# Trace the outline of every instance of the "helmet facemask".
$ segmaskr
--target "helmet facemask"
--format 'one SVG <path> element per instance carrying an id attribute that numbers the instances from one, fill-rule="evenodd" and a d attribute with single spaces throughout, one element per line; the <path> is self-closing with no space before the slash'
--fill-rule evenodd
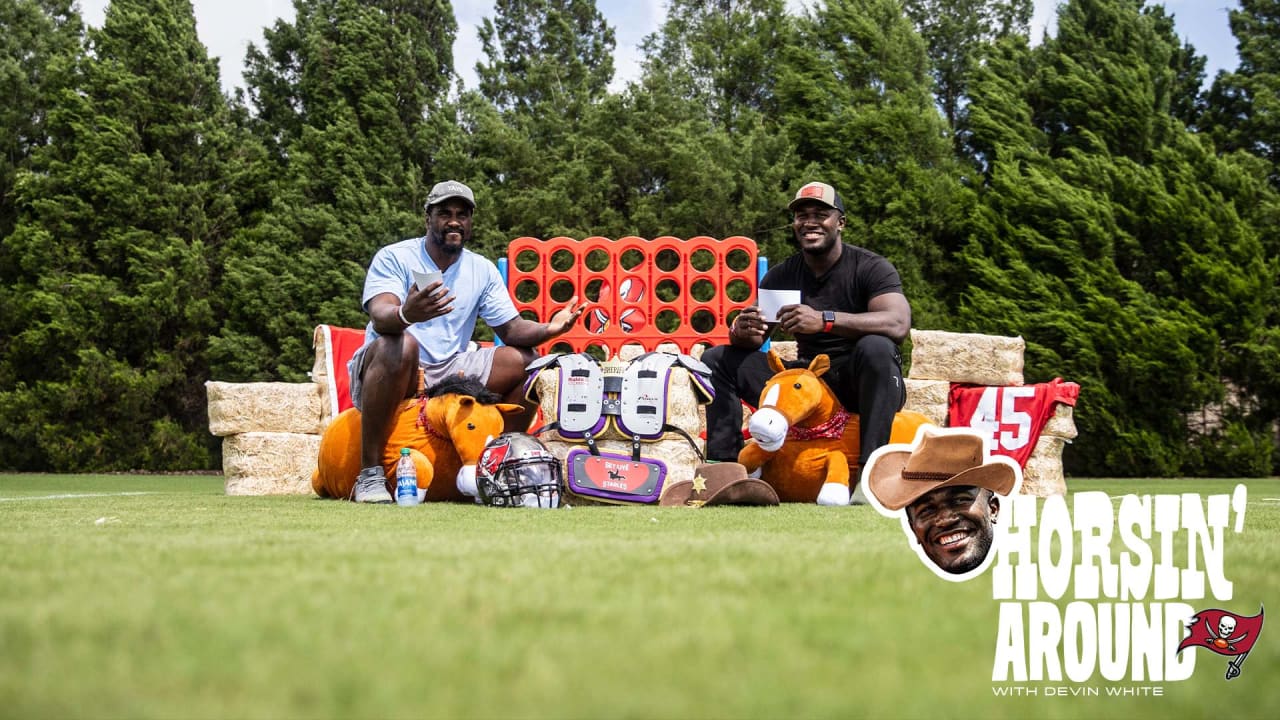
<path id="1" fill-rule="evenodd" d="M 563 487 L 563 475 L 560 462 L 540 441 L 524 433 L 504 433 L 488 445 L 481 457 L 477 471 L 477 484 L 480 499 L 484 504 L 499 507 L 559 508 Z"/>

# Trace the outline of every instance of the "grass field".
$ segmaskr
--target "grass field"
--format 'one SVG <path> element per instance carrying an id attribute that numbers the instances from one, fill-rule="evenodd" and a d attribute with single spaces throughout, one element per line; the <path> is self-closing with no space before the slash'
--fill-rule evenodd
<path id="1" fill-rule="evenodd" d="M 372 507 L 300 497 L 225 497 L 217 476 L 0 476 L 0 717 L 10 718 L 1067 718 L 1270 718 L 1280 704 L 1280 619 L 1264 633 L 1237 680 L 1223 680 L 1226 659 L 1201 650 L 1191 679 L 1161 684 L 1162 697 L 1045 697 L 1049 687 L 1107 686 L 1106 681 L 1041 683 L 1037 697 L 995 697 L 991 675 L 998 617 L 988 575 L 966 583 L 942 582 L 908 548 L 900 527 L 866 507 L 709 508 L 705 509 L 577 508 L 556 511 L 498 510 L 470 506 Z M 1227 534 L 1226 572 L 1235 589 L 1233 601 L 1191 603 L 1253 614 L 1261 603 L 1280 609 L 1280 480 L 1250 481 L 1244 535 Z M 1075 481 L 1071 488 L 1126 493 L 1229 493 L 1237 481 Z"/>

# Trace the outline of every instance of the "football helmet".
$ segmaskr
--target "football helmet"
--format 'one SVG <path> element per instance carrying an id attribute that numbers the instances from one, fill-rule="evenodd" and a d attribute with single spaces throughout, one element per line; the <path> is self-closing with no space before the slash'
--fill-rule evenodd
<path id="1" fill-rule="evenodd" d="M 480 501 L 486 505 L 501 507 L 529 507 L 552 508 L 559 507 L 563 491 L 563 473 L 561 463 L 542 442 L 529 434 L 518 432 L 506 432 L 489 442 L 477 463 L 477 488 Z"/>

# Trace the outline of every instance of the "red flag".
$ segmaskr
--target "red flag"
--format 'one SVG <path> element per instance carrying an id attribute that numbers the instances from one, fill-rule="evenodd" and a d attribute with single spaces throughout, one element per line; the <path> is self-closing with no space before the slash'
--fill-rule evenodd
<path id="1" fill-rule="evenodd" d="M 1241 616 L 1221 609 L 1209 609 L 1197 613 L 1191 620 L 1189 626 L 1190 633 L 1179 645 L 1178 651 L 1191 647 L 1203 647 L 1221 655 L 1243 655 L 1251 650 L 1262 628 L 1264 618 L 1262 608 L 1257 616 Z"/>

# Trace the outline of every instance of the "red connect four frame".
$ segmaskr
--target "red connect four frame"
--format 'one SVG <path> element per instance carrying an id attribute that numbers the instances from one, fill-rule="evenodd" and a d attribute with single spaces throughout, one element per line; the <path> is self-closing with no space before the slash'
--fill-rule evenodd
<path id="1" fill-rule="evenodd" d="M 713 345 L 726 343 L 730 316 L 755 301 L 758 274 L 756 243 L 741 235 L 727 238 L 696 237 L 685 240 L 667 236 L 649 239 L 631 236 L 615 240 L 601 237 L 541 239 L 521 236 L 510 243 L 505 264 L 507 284 L 518 310 L 527 318 L 543 322 L 575 296 L 589 304 L 575 328 L 539 349 L 585 352 L 594 345 L 610 357 L 625 345 L 639 345 L 651 351 L 661 343 L 673 343 L 688 354 L 696 344 Z"/>

